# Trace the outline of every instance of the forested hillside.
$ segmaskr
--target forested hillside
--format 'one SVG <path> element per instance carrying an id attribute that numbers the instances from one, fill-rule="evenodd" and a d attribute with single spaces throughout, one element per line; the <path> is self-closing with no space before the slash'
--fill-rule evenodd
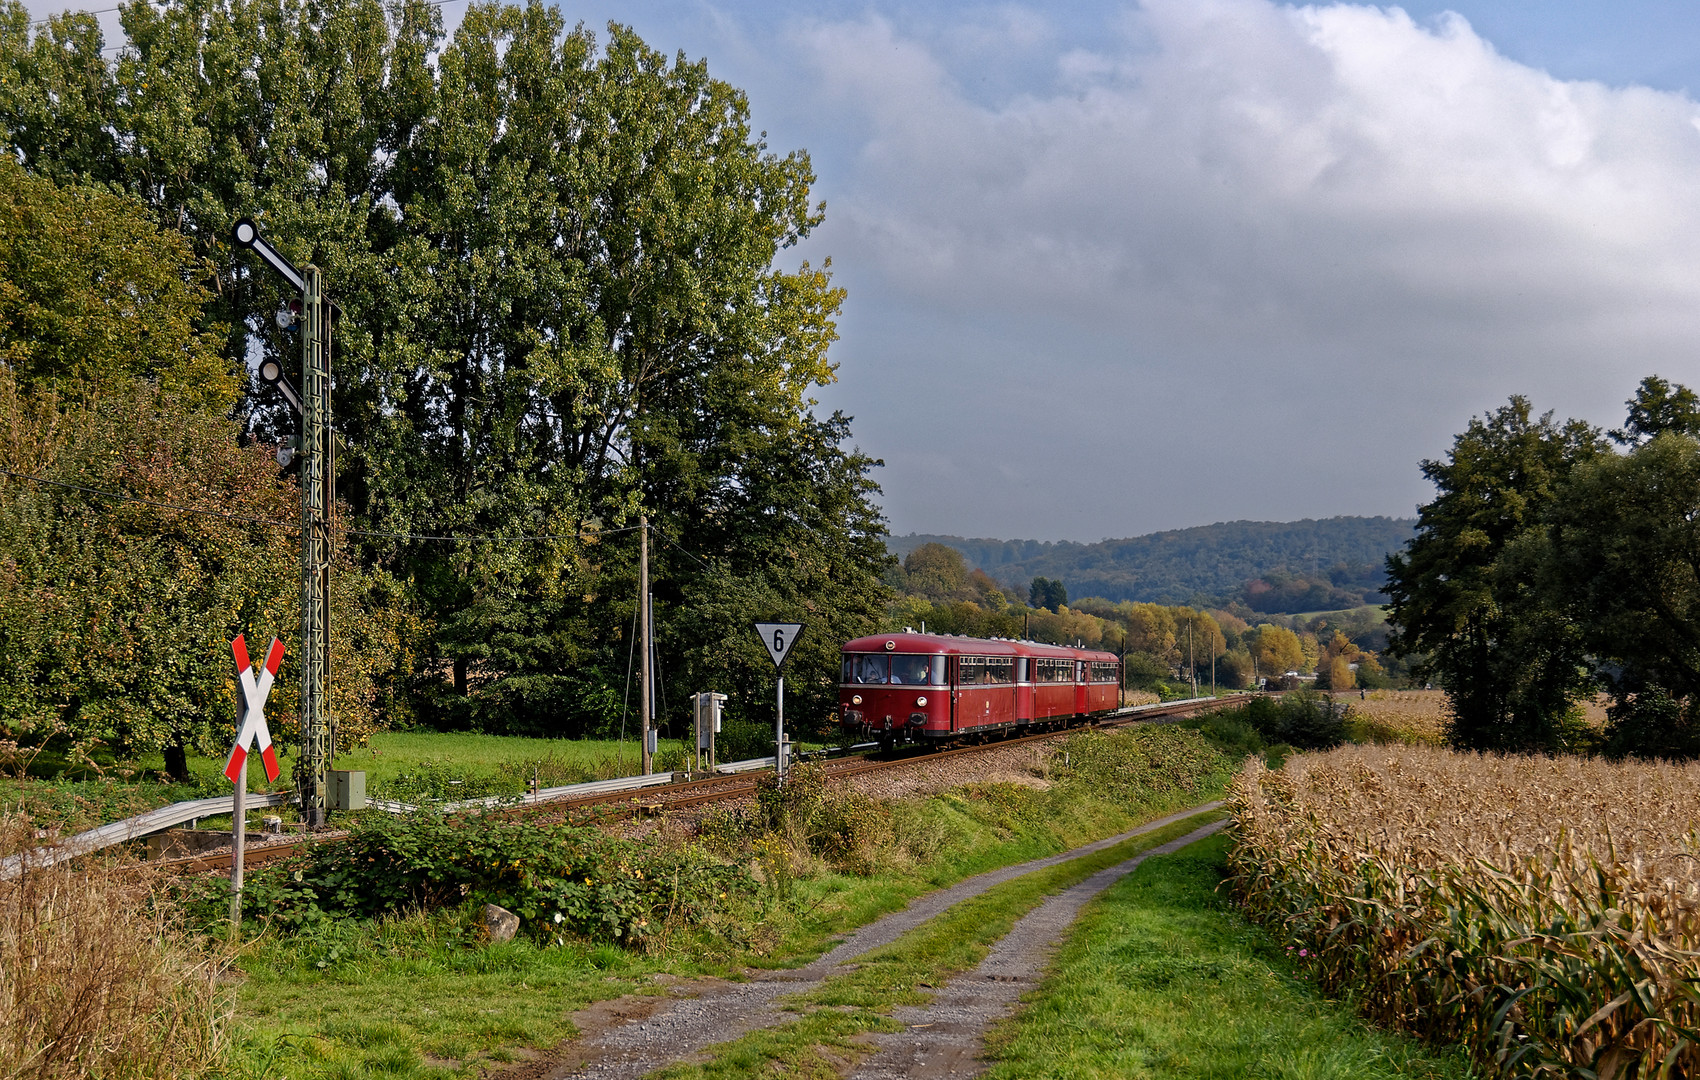
<path id="1" fill-rule="evenodd" d="M 1025 591 L 1034 577 L 1062 580 L 1070 596 L 1173 604 L 1203 601 L 1240 601 L 1257 612 L 1294 612 L 1344 608 L 1380 601 L 1386 555 L 1402 547 L 1413 534 L 1415 520 L 1384 517 L 1339 517 L 1283 523 L 1236 521 L 1093 543 L 982 539 L 915 534 L 889 538 L 887 547 L 900 558 L 925 543 L 937 542 L 960 550 L 970 566 L 979 568 L 999 582 Z"/>

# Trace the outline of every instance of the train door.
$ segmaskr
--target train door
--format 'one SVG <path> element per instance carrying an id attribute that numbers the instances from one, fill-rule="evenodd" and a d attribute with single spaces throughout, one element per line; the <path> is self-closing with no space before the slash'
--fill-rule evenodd
<path id="1" fill-rule="evenodd" d="M 1089 670 L 1086 662 L 1076 660 L 1074 666 L 1075 684 L 1075 712 L 1082 715 L 1088 713 L 1088 692 Z"/>
<path id="2" fill-rule="evenodd" d="M 957 657 L 952 656 L 947 658 L 946 678 L 949 689 L 949 731 L 954 732 L 958 730 L 959 689 Z"/>
<path id="3" fill-rule="evenodd" d="M 1015 669 L 1015 717 L 1018 723 L 1032 721 L 1036 716 L 1034 704 L 1034 674 L 1031 657 L 1017 657 Z"/>

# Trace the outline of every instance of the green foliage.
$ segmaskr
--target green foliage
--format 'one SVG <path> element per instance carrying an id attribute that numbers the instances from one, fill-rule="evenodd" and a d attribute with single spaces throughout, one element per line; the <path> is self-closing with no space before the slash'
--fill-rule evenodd
<path id="1" fill-rule="evenodd" d="M 1665 430 L 1634 447 L 1625 455 L 1608 455 L 1577 468 L 1546 515 L 1546 528 L 1526 540 L 1520 552 L 1544 598 L 1571 620 L 1606 689 L 1615 697 L 1607 746 L 1612 753 L 1691 758 L 1700 747 L 1694 727 L 1700 700 L 1700 503 L 1700 440 L 1677 430 Z"/>
<path id="2" fill-rule="evenodd" d="M 618 685 L 629 655 L 638 543 L 628 528 L 647 512 L 663 665 L 675 725 L 689 690 L 722 689 L 762 719 L 772 677 L 755 642 L 736 642 L 729 629 L 756 618 L 788 618 L 811 626 L 788 671 L 799 709 L 824 714 L 837 670 L 836 642 L 872 629 L 887 598 L 873 460 L 851 450 L 848 419 L 817 416 L 812 391 L 836 378 L 827 355 L 843 296 L 826 267 L 778 260 L 822 222 L 806 153 L 775 154 L 751 127 L 746 96 L 696 64 L 658 52 L 618 25 L 601 41 L 551 7 L 473 4 L 450 35 L 435 4 L 360 0 L 281 6 L 258 0 L 125 6 L 126 50 L 107 59 L 93 18 L 67 15 L 36 31 L 19 3 L 0 15 L 0 137 L 33 175 L 125 189 L 219 273 L 204 321 L 224 328 L 223 357 L 235 369 L 256 348 L 293 368 L 300 345 L 269 320 L 286 287 L 227 246 L 232 221 L 250 215 L 289 258 L 318 264 L 344 314 L 337 337 L 336 422 L 344 443 L 339 481 L 353 527 L 386 534 L 553 537 L 524 543 L 366 537 L 359 560 L 394 573 L 414 622 L 401 644 L 414 655 L 394 683 L 396 710 L 438 727 L 561 733 L 606 731 L 611 706 L 590 688 Z M 284 432 L 292 422 L 269 389 L 248 401 L 256 434 Z"/>
<path id="3" fill-rule="evenodd" d="M 168 747 L 212 753 L 233 733 L 235 686 L 228 641 L 244 633 L 256 658 L 271 635 L 293 643 L 298 622 L 298 563 L 291 538 L 300 507 L 294 484 L 280 478 L 268 446 L 240 446 L 236 426 L 222 416 L 192 408 L 145 382 L 116 381 L 75 401 L 23 390 L 9 372 L 0 369 L 0 467 L 73 485 L 120 492 L 135 499 L 195 507 L 199 514 L 107 499 L 75 487 L 0 480 L 0 735 L 36 744 L 57 738 L 100 739 L 125 756 Z M 343 559 L 333 569 L 333 618 L 344 630 L 333 645 L 333 706 L 345 740 L 356 741 L 372 730 L 382 674 L 397 649 L 396 611 L 383 612 L 384 575 L 359 573 Z M 296 649 L 290 648 L 271 699 L 272 732 L 287 742 L 298 686 Z"/>
<path id="4" fill-rule="evenodd" d="M 1531 585 L 1536 557 L 1524 540 L 1538 528 L 1570 471 L 1608 452 L 1599 431 L 1578 421 L 1557 424 L 1550 413 L 1535 420 L 1527 399 L 1515 397 L 1485 419 L 1473 419 L 1444 461 L 1424 461 L 1422 471 L 1437 487 L 1437 497 L 1420 509 L 1418 533 L 1406 550 L 1388 559 L 1392 652 L 1427 654 L 1426 668 L 1446 687 L 1452 704 L 1452 742 L 1463 748 L 1490 750 L 1551 750 L 1561 746 L 1563 717 L 1590 685 L 1580 628 L 1564 609 Z"/>
<path id="5" fill-rule="evenodd" d="M 1624 428 L 1611 430 L 1610 437 L 1620 445 L 1637 446 L 1666 431 L 1691 436 L 1700 436 L 1700 395 L 1680 384 L 1675 384 L 1655 375 L 1645 377 L 1639 385 L 1636 394 L 1626 402 L 1628 415 Z"/>
<path id="6" fill-rule="evenodd" d="M 668 919 L 695 924 L 715 910 L 723 893 L 735 887 L 741 873 L 692 849 L 666 850 L 611 838 L 596 829 L 503 820 L 492 816 L 447 817 L 420 814 L 398 819 L 381 815 L 362 821 L 344 843 L 310 846 L 305 853 L 257 868 L 244 884 L 244 914 L 292 931 L 337 918 L 373 918 L 412 909 L 435 910 L 468 902 L 498 904 L 520 916 L 524 932 L 543 943 L 563 933 L 637 946 L 660 931 Z M 211 888 L 202 896 L 200 912 L 209 923 L 218 918 L 221 888 Z"/>
<path id="7" fill-rule="evenodd" d="M 1130 727 L 1102 733 L 1080 733 L 1063 740 L 1052 756 L 1052 776 L 1064 786 L 1077 785 L 1118 804 L 1143 808 L 1181 796 L 1197 796 L 1219 787 L 1237 764 L 1190 731 L 1167 725 L 1147 727 Z"/>
<path id="8" fill-rule="evenodd" d="M 1328 749 L 1343 744 L 1347 735 L 1347 708 L 1326 695 L 1310 691 L 1293 691 L 1276 698 L 1260 696 L 1238 707 L 1213 711 L 1200 724 L 1200 730 L 1220 744 L 1237 747 L 1246 744 L 1245 731 L 1254 732 L 1260 745 L 1246 747 L 1253 751 L 1277 744 L 1308 750 Z"/>
<path id="9" fill-rule="evenodd" d="M 1028 592 L 1030 605 L 1035 608 L 1048 609 L 1054 612 L 1059 610 L 1068 603 L 1067 589 L 1061 579 L 1050 579 L 1037 575 L 1031 581 Z"/>
<path id="10" fill-rule="evenodd" d="M 1074 595 L 1170 605 L 1242 599 L 1258 612 L 1301 612 L 1380 602 L 1382 560 L 1410 539 L 1413 524 L 1409 519 L 1339 517 L 1286 523 L 1239 521 L 1086 544 L 1067 542 L 1012 541 L 915 534 L 890 539 L 889 546 L 899 557 L 926 543 L 941 543 L 962 552 L 968 566 L 981 568 L 1000 581 L 1026 584 L 1035 576 L 1067 581 Z"/>
<path id="11" fill-rule="evenodd" d="M 1124 682 L 1128 688 L 1153 689 L 1161 682 L 1170 676 L 1170 667 L 1157 657 L 1142 651 L 1128 652 L 1124 658 Z"/>
<path id="12" fill-rule="evenodd" d="M 199 328 L 206 289 L 187 280 L 202 271 L 179 234 L 159 231 L 141 203 L 99 189 L 72 185 L 62 189 L 45 179 L 27 174 L 12 157 L 0 157 L 0 360 L 26 388 L 54 389 L 73 398 L 137 378 L 152 378 L 166 393 L 192 407 L 228 408 L 240 393 L 233 365 L 220 356 L 218 337 Z"/>

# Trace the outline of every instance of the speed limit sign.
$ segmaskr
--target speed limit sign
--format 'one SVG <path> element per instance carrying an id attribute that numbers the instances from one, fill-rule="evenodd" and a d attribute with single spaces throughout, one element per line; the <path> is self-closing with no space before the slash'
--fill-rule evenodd
<path id="1" fill-rule="evenodd" d="M 769 653 L 777 669 L 782 670 L 786 660 L 795 642 L 804 629 L 804 624 L 755 622 L 754 626 L 755 632 Z"/>

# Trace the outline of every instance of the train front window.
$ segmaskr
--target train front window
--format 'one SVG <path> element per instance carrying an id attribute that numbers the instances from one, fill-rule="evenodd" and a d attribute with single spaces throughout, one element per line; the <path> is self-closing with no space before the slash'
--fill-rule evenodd
<path id="1" fill-rule="evenodd" d="M 895 684 L 912 685 L 944 685 L 944 656 L 892 655 L 890 681 Z"/>
<path id="2" fill-rule="evenodd" d="M 844 683 L 869 684 L 885 684 L 888 678 L 889 658 L 884 654 L 853 654 L 845 655 L 843 667 L 843 679 Z"/>

